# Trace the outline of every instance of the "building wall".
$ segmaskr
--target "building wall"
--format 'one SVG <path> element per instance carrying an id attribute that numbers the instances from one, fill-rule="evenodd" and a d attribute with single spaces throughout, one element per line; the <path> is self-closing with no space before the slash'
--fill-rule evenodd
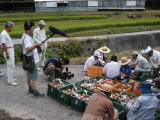
<path id="1" fill-rule="evenodd" d="M 124 9 L 122 10 L 129 9 L 145 9 L 145 0 L 137 0 L 135 1 L 137 2 L 133 2 L 136 0 L 99 0 L 100 1 L 94 0 L 89 0 L 91 1 L 83 0 L 80 1 L 76 0 L 71 0 L 66 3 L 64 3 L 64 6 L 57 6 L 57 3 L 59 3 L 55 1 L 53 2 L 45 2 L 47 1 L 39 2 L 35 2 L 36 10 L 38 12 L 49 12 L 53 11 L 57 12 L 70 11 L 95 11 L 103 9 Z M 48 6 L 48 4 L 51 5 L 51 4 L 54 6 Z"/>
<path id="2" fill-rule="evenodd" d="M 0 0 L 0 11 L 35 11 L 35 5 L 34 0 Z"/>

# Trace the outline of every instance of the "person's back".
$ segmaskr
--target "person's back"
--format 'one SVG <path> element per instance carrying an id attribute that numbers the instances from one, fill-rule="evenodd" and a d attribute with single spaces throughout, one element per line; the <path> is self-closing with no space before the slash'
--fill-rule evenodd
<path id="1" fill-rule="evenodd" d="M 104 73 L 106 76 L 106 77 L 110 78 L 114 78 L 114 77 L 119 75 L 120 69 L 121 66 L 117 63 L 119 62 L 112 61 L 111 62 L 106 64 L 104 68 Z"/>
<path id="2" fill-rule="evenodd" d="M 142 94 L 142 95 L 138 97 L 136 102 L 134 106 L 135 107 L 132 107 L 128 113 L 128 120 L 155 120 L 155 113 L 157 109 L 158 104 L 158 100 L 155 95 L 151 94 Z"/>
<path id="3" fill-rule="evenodd" d="M 98 118 L 104 119 L 103 118 L 105 117 L 106 113 L 107 113 L 109 117 L 113 117 L 114 115 L 114 110 L 112 102 L 104 95 L 101 93 L 96 93 L 92 95 L 90 99 L 90 101 L 87 107 L 82 120 L 98 120 Z"/>
<path id="4" fill-rule="evenodd" d="M 56 67 L 61 67 L 60 61 L 60 57 L 55 57 L 48 59 L 48 60 L 45 65 L 43 69 L 44 70 L 47 68 L 50 63 L 54 65 Z"/>

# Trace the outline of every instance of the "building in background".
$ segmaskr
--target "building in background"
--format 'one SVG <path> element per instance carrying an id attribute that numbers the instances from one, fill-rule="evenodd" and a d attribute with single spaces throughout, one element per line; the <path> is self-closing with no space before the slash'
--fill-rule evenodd
<path id="1" fill-rule="evenodd" d="M 26 11 L 30 12 L 34 11 L 39 12 L 58 12 L 75 11 L 89 11 L 108 10 L 144 10 L 145 8 L 145 4 L 146 0 L 0 0 L 0 11 Z"/>
<path id="2" fill-rule="evenodd" d="M 145 8 L 145 4 L 146 0 L 35 0 L 35 8 L 37 12 L 57 12 L 74 11 L 90 11 L 107 10 L 144 10 Z"/>
<path id="3" fill-rule="evenodd" d="M 16 11 L 22 11 L 31 12 L 35 11 L 35 4 L 34 0 L 0 0 L 0 11 L 6 11 L 4 12 L 9 11 L 11 12 Z"/>

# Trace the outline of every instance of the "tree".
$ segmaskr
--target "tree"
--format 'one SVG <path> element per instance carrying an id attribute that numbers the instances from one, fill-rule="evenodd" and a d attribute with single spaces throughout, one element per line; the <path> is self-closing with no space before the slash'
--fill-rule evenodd
<path id="1" fill-rule="evenodd" d="M 147 0 L 146 3 L 146 8 L 149 9 L 160 9 L 160 0 Z"/>

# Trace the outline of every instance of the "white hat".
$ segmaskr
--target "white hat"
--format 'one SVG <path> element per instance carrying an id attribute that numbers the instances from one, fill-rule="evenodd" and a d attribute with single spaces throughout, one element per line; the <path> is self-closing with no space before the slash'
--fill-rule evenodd
<path id="1" fill-rule="evenodd" d="M 105 54 L 110 53 L 110 49 L 108 47 L 104 46 L 105 47 L 102 47 L 98 49 L 100 52 Z"/>
<path id="2" fill-rule="evenodd" d="M 46 25 L 46 22 L 44 20 L 40 20 L 39 23 L 41 25 Z"/>
<path id="3" fill-rule="evenodd" d="M 93 55 L 93 56 L 101 58 L 100 57 L 100 53 L 96 51 L 95 51 Z"/>
<path id="4" fill-rule="evenodd" d="M 129 59 L 126 57 L 122 57 L 120 61 L 119 62 L 120 65 L 126 65 L 130 63 L 131 61 L 131 59 Z"/>
<path id="5" fill-rule="evenodd" d="M 143 49 L 141 53 L 144 55 L 151 51 L 153 49 L 149 46 L 148 45 L 145 49 L 144 47 L 144 51 Z"/>

